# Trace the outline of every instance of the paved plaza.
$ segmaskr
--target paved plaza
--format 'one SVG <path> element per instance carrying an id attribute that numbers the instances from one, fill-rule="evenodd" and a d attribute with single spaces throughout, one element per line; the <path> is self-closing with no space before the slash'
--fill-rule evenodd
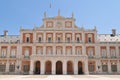
<path id="1" fill-rule="evenodd" d="M 112 79 L 116 80 L 120 80 L 120 75 L 0 75 L 0 80 L 104 80 L 102 79 L 107 80 L 114 80 Z"/>

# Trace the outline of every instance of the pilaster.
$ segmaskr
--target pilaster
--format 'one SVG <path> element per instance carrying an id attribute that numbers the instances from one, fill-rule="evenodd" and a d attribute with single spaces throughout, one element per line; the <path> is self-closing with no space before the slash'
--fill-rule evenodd
<path id="1" fill-rule="evenodd" d="M 84 71 L 86 72 L 84 72 L 87 76 L 89 74 L 88 67 L 88 60 L 86 59 L 84 63 L 85 63 L 85 70 Z"/>
<path id="2" fill-rule="evenodd" d="M 56 71 L 56 65 L 55 60 L 52 60 L 52 73 L 53 75 L 57 73 L 55 73 Z"/>
<path id="3" fill-rule="evenodd" d="M 34 74 L 34 61 L 32 60 L 30 60 L 30 70 L 29 74 L 32 74 L 30 75 Z"/>
<path id="4" fill-rule="evenodd" d="M 8 73 L 9 71 L 9 62 L 7 60 L 6 64 L 6 68 L 5 72 Z"/>
<path id="5" fill-rule="evenodd" d="M 108 64 L 108 73 L 111 73 L 111 64 L 109 59 Z"/>
<path id="6" fill-rule="evenodd" d="M 40 70 L 42 75 L 45 74 L 45 61 L 43 60 L 41 60 L 41 66 Z"/>
<path id="7" fill-rule="evenodd" d="M 64 75 L 67 74 L 67 63 L 65 59 L 63 62 L 63 73 Z"/>
<path id="8" fill-rule="evenodd" d="M 78 73 L 78 62 L 75 58 L 74 65 L 74 74 L 77 75 Z"/>

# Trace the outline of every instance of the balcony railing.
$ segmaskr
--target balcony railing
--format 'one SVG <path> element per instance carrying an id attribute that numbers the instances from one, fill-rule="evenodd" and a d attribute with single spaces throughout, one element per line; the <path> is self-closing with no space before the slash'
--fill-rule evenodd
<path id="1" fill-rule="evenodd" d="M 6 56 L 1 56 L 0 58 L 6 58 Z"/>
<path id="2" fill-rule="evenodd" d="M 16 58 L 16 56 L 10 56 L 10 58 Z"/>
<path id="3" fill-rule="evenodd" d="M 24 56 L 24 58 L 29 59 L 31 57 L 27 56 Z"/>

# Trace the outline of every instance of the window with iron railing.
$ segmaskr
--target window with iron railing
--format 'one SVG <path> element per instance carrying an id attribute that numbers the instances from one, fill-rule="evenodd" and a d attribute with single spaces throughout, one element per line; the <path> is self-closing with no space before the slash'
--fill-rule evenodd
<path id="1" fill-rule="evenodd" d="M 4 64 L 0 64 L 0 72 L 5 72 L 6 65 Z"/>
<path id="2" fill-rule="evenodd" d="M 109 65 L 105 64 L 103 65 L 102 66 L 102 71 L 104 72 L 108 72 L 108 66 Z"/>
<path id="3" fill-rule="evenodd" d="M 11 72 L 15 72 L 15 65 L 10 65 L 9 68 L 10 73 Z"/>

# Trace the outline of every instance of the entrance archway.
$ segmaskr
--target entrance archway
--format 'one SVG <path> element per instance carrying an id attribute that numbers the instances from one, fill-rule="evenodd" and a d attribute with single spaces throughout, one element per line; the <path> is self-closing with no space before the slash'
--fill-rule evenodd
<path id="1" fill-rule="evenodd" d="M 40 61 L 36 61 L 35 66 L 35 74 L 40 74 L 40 65 L 41 67 Z"/>
<path id="2" fill-rule="evenodd" d="M 80 60 L 78 63 L 78 74 L 83 74 L 82 63 Z"/>
<path id="3" fill-rule="evenodd" d="M 56 64 L 56 74 L 63 74 L 62 67 L 62 62 L 61 61 L 57 61 Z"/>
<path id="4" fill-rule="evenodd" d="M 68 61 L 67 64 L 67 74 L 73 74 L 73 63 L 70 61 Z"/>
<path id="5" fill-rule="evenodd" d="M 45 74 L 51 74 L 51 73 L 52 69 L 51 71 L 52 67 L 51 61 L 47 61 L 45 64 Z"/>

